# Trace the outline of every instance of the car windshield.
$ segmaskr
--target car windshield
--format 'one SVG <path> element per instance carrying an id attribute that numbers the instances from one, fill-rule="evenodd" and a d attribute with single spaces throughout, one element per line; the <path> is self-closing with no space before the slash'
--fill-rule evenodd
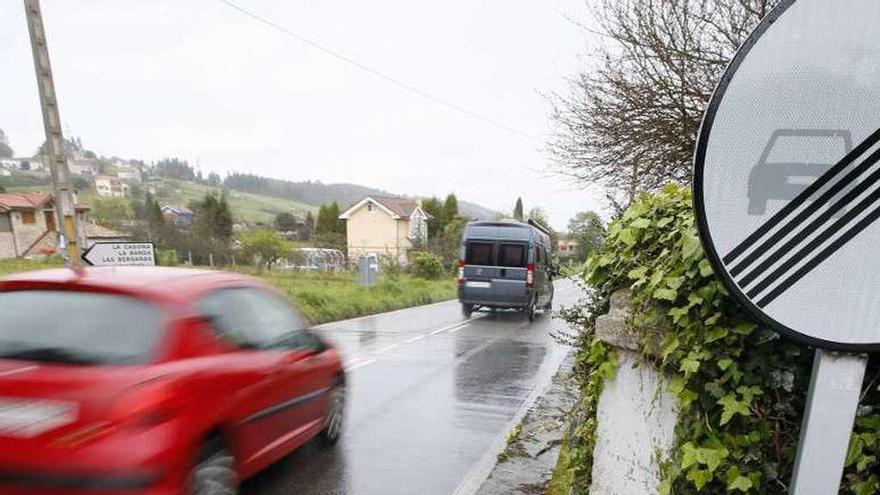
<path id="1" fill-rule="evenodd" d="M 147 361 L 153 352 L 161 326 L 161 312 L 156 306 L 129 296 L 112 294 L 63 291 L 31 290 L 27 291 L 0 292 L 0 357 L 73 364 L 134 364 Z"/>

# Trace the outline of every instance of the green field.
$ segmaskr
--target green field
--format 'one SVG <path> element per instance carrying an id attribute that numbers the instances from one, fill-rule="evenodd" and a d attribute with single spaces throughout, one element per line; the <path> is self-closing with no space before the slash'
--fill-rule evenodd
<path id="1" fill-rule="evenodd" d="M 228 198 L 236 222 L 257 223 L 271 224 L 275 216 L 282 212 L 295 210 L 303 212 L 310 211 L 317 214 L 318 207 L 278 198 L 230 190 Z M 203 199 L 206 192 L 211 191 L 219 192 L 219 189 L 191 182 L 171 179 L 163 179 L 163 185 L 157 196 L 160 203 L 185 206 L 191 202 Z M 51 185 L 11 187 L 7 188 L 9 192 L 51 191 Z M 78 201 L 89 204 L 93 203 L 98 196 L 92 191 L 83 191 L 78 194 Z"/>
<path id="2" fill-rule="evenodd" d="M 234 191 L 230 191 L 228 198 L 236 221 L 271 224 L 275 216 L 280 213 L 293 210 L 317 212 L 318 208 L 314 206 L 278 198 Z M 166 203 L 180 205 L 186 205 L 192 201 L 197 201 L 202 199 L 208 191 L 219 191 L 219 189 L 191 182 L 168 179 L 164 179 L 164 187 L 158 196 L 160 203 Z"/>
<path id="3" fill-rule="evenodd" d="M 456 294 L 456 283 L 452 277 L 437 281 L 424 280 L 403 274 L 394 277 L 380 277 L 379 283 L 371 289 L 362 288 L 357 282 L 355 273 L 317 273 L 256 270 L 250 267 L 235 267 L 236 271 L 259 277 L 278 289 L 289 298 L 312 323 L 323 323 L 437 302 L 454 298 Z M 0 260 L 0 277 L 13 273 L 61 266 L 61 261 L 56 258 L 44 261 L 16 259 Z"/>

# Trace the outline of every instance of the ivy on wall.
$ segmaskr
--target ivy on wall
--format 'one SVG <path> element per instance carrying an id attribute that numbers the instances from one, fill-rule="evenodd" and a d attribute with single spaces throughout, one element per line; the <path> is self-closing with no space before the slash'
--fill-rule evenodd
<path id="1" fill-rule="evenodd" d="M 592 288 L 589 296 L 580 305 L 562 310 L 560 315 L 580 331 L 572 337 L 578 348 L 577 369 L 582 396 L 569 454 L 576 494 L 588 493 L 596 426 L 595 421 L 596 405 L 604 382 L 613 376 L 617 360 L 613 349 L 594 337 L 594 318 L 606 311 L 612 291 L 629 287 L 634 305 L 630 325 L 647 330 L 641 346 L 643 358 L 668 376 L 668 388 L 679 399 L 679 418 L 674 449 L 662 463 L 662 494 L 725 493 L 779 494 L 788 492 L 814 352 L 754 323 L 728 294 L 705 257 L 695 227 L 690 191 L 671 185 L 656 195 L 643 195 L 624 214 L 610 225 L 603 247 L 590 258 L 580 279 Z M 880 493 L 880 367 L 872 358 L 848 455 L 841 493 L 861 495 Z"/>

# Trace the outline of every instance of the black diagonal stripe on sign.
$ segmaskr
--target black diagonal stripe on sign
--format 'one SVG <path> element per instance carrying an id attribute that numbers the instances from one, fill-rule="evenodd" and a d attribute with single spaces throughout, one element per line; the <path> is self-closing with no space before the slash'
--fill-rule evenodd
<path id="1" fill-rule="evenodd" d="M 850 185 L 863 173 L 880 159 L 880 149 L 873 152 L 862 162 L 829 188 L 820 196 L 782 226 L 777 231 L 730 270 L 731 275 L 735 276 L 752 264 L 766 251 L 798 227 L 821 207 L 833 199 L 841 190 Z"/>
<path id="2" fill-rule="evenodd" d="M 816 256 L 781 283 L 757 303 L 759 307 L 763 308 L 782 294 L 798 281 L 833 254 L 848 242 L 880 217 L 880 206 L 866 216 L 840 237 L 822 251 Z"/>
<path id="3" fill-rule="evenodd" d="M 793 199 L 726 255 L 723 259 L 724 263 L 728 264 L 732 262 L 751 246 L 805 202 L 857 158 L 863 154 L 880 140 L 880 129 L 877 129 L 836 164 L 813 182 L 800 194 Z"/>
<path id="4" fill-rule="evenodd" d="M 855 206 L 844 215 L 825 229 L 796 253 L 790 257 L 775 270 L 764 278 L 746 293 L 753 299 L 774 282 L 785 274 L 799 262 L 810 256 L 812 252 L 844 228 L 849 222 L 880 200 L 880 187 L 864 198 Z"/>
<path id="5" fill-rule="evenodd" d="M 855 187 L 805 227 L 799 229 L 796 234 L 784 244 L 778 247 L 757 266 L 738 280 L 739 287 L 745 287 L 788 253 L 794 249 L 806 238 L 824 225 L 835 214 L 880 180 L 880 168 L 878 168 Z M 756 252 L 764 252 L 761 247 Z M 876 152 L 880 157 L 880 150 Z"/>

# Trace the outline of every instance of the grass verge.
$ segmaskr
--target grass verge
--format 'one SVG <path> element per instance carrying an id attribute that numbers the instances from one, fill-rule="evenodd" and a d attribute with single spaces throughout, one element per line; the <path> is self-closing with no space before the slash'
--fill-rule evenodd
<path id="1" fill-rule="evenodd" d="M 235 267 L 231 270 L 261 278 L 281 291 L 313 324 L 323 323 L 448 300 L 456 297 L 456 284 L 454 279 L 426 280 L 403 274 L 392 277 L 383 275 L 375 286 L 369 289 L 360 286 L 357 282 L 356 275 L 351 273 L 316 273 L 258 270 L 248 267 Z M 21 272 L 62 266 L 62 261 L 56 257 L 46 260 L 36 260 L 14 259 L 0 260 L 0 276 Z"/>

